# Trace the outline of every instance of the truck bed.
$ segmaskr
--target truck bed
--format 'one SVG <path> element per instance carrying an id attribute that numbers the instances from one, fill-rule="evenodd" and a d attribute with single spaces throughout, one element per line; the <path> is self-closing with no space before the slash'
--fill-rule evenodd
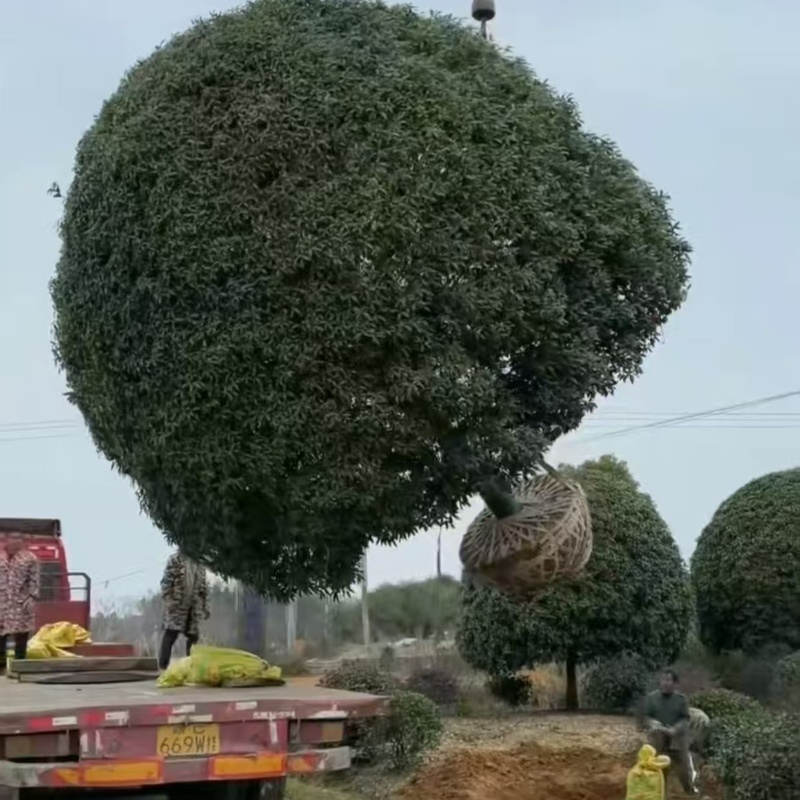
<path id="1" fill-rule="evenodd" d="M 46 685 L 0 680 L 0 734 L 24 733 L 79 728 L 131 725 L 178 724 L 210 721 L 236 721 L 250 719 L 337 719 L 378 715 L 384 712 L 386 699 L 370 695 L 288 684 L 278 687 L 237 688 L 186 687 L 163 690 L 150 681 L 87 685 Z"/>

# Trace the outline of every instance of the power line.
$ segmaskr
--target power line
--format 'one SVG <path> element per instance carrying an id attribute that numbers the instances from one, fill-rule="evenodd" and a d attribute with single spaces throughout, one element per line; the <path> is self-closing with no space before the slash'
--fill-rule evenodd
<path id="1" fill-rule="evenodd" d="M 45 439 L 79 438 L 85 438 L 76 434 L 62 433 L 60 434 L 56 434 L 33 436 L 8 437 L 0 435 L 0 443 L 8 442 L 35 441 Z"/>
<path id="2" fill-rule="evenodd" d="M 83 424 L 81 420 L 71 419 L 62 419 L 60 420 L 41 420 L 0 423 L 0 430 L 24 430 L 45 428 L 48 429 L 53 427 L 58 428 L 64 427 L 66 428 L 79 427 Z"/>
<path id="3" fill-rule="evenodd" d="M 800 427 L 800 412 L 767 412 L 747 413 L 742 410 L 793 397 L 800 396 L 800 389 L 740 403 L 700 411 L 679 413 L 642 411 L 602 410 L 584 420 L 581 426 L 593 428 L 612 428 L 609 432 L 579 439 L 583 442 L 619 436 L 657 428 L 714 429 L 725 429 L 792 430 Z M 82 427 L 82 423 L 75 420 L 65 419 L 7 423 L 0 423 L 0 443 L 62 438 L 85 438 L 86 430 L 77 433 L 58 432 L 60 428 Z M 684 424 L 703 419 L 705 424 Z M 634 425 L 621 424 L 629 422 L 642 422 Z M 23 433 L 27 435 L 8 436 L 8 434 Z M 751 424 L 767 422 L 772 424 Z"/>
<path id="4" fill-rule="evenodd" d="M 148 566 L 132 571 L 100 580 L 98 583 L 102 584 L 104 588 L 107 588 L 110 583 L 113 583 L 153 571 L 158 565 L 154 562 Z"/>
<path id="5" fill-rule="evenodd" d="M 586 438 L 580 441 L 585 442 L 606 438 L 616 437 L 655 428 L 679 426 L 682 422 L 710 417 L 757 406 L 793 397 L 800 396 L 800 390 L 792 391 L 735 404 L 692 413 L 679 415 L 652 422 L 622 428 L 616 431 Z"/>

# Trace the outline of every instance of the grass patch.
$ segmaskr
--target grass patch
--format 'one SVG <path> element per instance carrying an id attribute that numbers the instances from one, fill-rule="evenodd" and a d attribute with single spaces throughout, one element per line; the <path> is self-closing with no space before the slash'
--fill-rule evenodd
<path id="1" fill-rule="evenodd" d="M 286 800 L 362 800 L 362 797 L 350 791 L 336 788 L 327 788 L 316 781 L 305 781 L 296 779 L 288 781 L 287 786 Z"/>

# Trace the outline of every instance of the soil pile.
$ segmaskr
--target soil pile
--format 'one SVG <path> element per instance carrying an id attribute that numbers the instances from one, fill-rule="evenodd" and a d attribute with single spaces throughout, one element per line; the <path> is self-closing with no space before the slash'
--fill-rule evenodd
<path id="1" fill-rule="evenodd" d="M 624 795 L 628 768 L 619 759 L 591 749 L 578 748 L 563 750 L 555 750 L 534 745 L 524 745 L 511 750 L 466 749 L 449 753 L 445 759 L 433 763 L 419 773 L 405 788 L 401 796 L 410 800 L 513 800 L 620 800 Z"/>

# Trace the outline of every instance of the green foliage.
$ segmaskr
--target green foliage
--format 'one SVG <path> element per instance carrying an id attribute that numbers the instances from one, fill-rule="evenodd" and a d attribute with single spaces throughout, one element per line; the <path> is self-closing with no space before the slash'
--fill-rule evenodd
<path id="1" fill-rule="evenodd" d="M 691 563 L 701 638 L 711 651 L 740 650 L 750 653 L 759 651 L 768 645 L 784 645 L 793 650 L 800 649 L 800 468 L 763 476 L 747 484 L 722 503 L 709 524 L 700 535 Z"/>
<path id="2" fill-rule="evenodd" d="M 382 586 L 370 592 L 368 598 L 371 627 L 377 639 L 393 641 L 404 638 L 441 638 L 455 630 L 460 604 L 460 583 L 452 578 L 444 576 L 424 581 Z M 360 600 L 348 600 L 337 604 L 333 614 L 332 627 L 342 639 L 353 641 L 361 635 L 362 624 Z"/>
<path id="3" fill-rule="evenodd" d="M 490 677 L 487 683 L 487 687 L 492 695 L 503 702 L 514 708 L 526 705 L 531 701 L 533 691 L 530 681 L 524 677 L 512 674 L 503 674 Z"/>
<path id="4" fill-rule="evenodd" d="M 390 765 L 393 769 L 404 770 L 414 767 L 425 753 L 439 745 L 443 731 L 443 725 L 437 705 L 431 699 L 412 691 L 406 691 L 395 694 L 391 702 L 391 714 L 387 719 L 386 740 Z"/>
<path id="5" fill-rule="evenodd" d="M 136 485 L 143 508 L 169 539 L 209 566 L 277 598 L 347 590 L 369 542 L 395 543 L 423 529 L 450 522 L 487 475 L 511 479 L 529 470 L 552 440 L 577 426 L 596 398 L 637 374 L 660 329 L 685 296 L 689 247 L 678 234 L 664 196 L 641 179 L 612 143 L 584 131 L 575 104 L 535 77 L 529 67 L 454 19 L 367 0 L 259 0 L 197 23 L 131 69 L 80 142 L 61 226 L 62 249 L 53 286 L 56 358 L 99 450 Z"/>
<path id="6" fill-rule="evenodd" d="M 779 685 L 788 688 L 800 688 L 800 651 L 788 655 L 779 660 L 776 666 L 776 671 L 775 678 Z"/>
<path id="7" fill-rule="evenodd" d="M 390 714 L 383 718 L 352 721 L 346 727 L 346 741 L 357 750 L 358 759 L 375 763 L 387 757 L 391 768 L 404 769 L 413 765 L 424 752 L 438 744 L 442 730 L 442 723 L 436 703 L 418 692 L 402 690 L 398 681 L 374 663 L 366 661 L 345 661 L 324 675 L 319 684 L 327 688 L 372 694 L 390 697 Z"/>
<path id="8" fill-rule="evenodd" d="M 711 762 L 716 775 L 726 788 L 726 800 L 794 800 L 798 797 L 797 754 L 800 750 L 800 717 L 759 710 L 740 715 L 723 724 L 714 736 L 714 748 Z"/>
<path id="9" fill-rule="evenodd" d="M 729 720 L 758 712 L 762 707 L 759 702 L 751 697 L 727 689 L 720 688 L 703 691 L 693 694 L 689 700 L 692 707 L 698 708 L 706 713 L 712 722 Z"/>
<path id="10" fill-rule="evenodd" d="M 762 702 L 770 702 L 773 693 L 777 666 L 782 656 L 786 655 L 785 647 L 766 647 L 758 652 L 747 652 L 739 651 L 722 653 L 714 658 L 715 669 L 720 686 L 752 697 Z"/>
<path id="11" fill-rule="evenodd" d="M 441 666 L 431 666 L 415 669 L 409 677 L 407 684 L 408 689 L 424 696 L 431 700 L 438 706 L 448 708 L 455 708 L 459 700 L 459 685 L 457 679 L 452 672 Z"/>
<path id="12" fill-rule="evenodd" d="M 320 681 L 320 685 L 327 688 L 348 691 L 385 696 L 391 695 L 398 687 L 398 681 L 389 673 L 373 662 L 365 660 L 353 660 L 342 662 L 332 669 L 325 673 Z"/>
<path id="13" fill-rule="evenodd" d="M 400 684 L 391 674 L 382 669 L 380 665 L 368 660 L 350 660 L 342 662 L 324 674 L 320 681 L 320 685 L 326 688 L 391 697 L 399 690 Z M 387 749 L 388 723 L 383 719 L 360 719 L 348 721 L 345 726 L 345 742 L 353 749 L 355 758 L 361 762 L 375 763 L 381 759 Z"/>
<path id="14" fill-rule="evenodd" d="M 651 678 L 651 672 L 637 655 L 624 655 L 616 658 L 601 660 L 591 666 L 584 676 L 584 691 L 583 704 L 588 708 L 610 712 L 619 711 L 628 711 L 634 708 L 646 691 Z"/>
<path id="15" fill-rule="evenodd" d="M 626 652 L 637 653 L 649 669 L 673 662 L 686 640 L 693 612 L 688 577 L 677 546 L 649 496 L 643 494 L 623 463 L 607 456 L 570 471 L 585 488 L 592 513 L 594 548 L 584 576 L 573 582 L 555 585 L 534 602 L 526 605 L 514 603 L 496 591 L 466 582 L 463 589 L 463 612 L 456 642 L 466 662 L 490 674 L 509 674 L 538 663 L 566 662 L 570 655 L 578 663 L 588 664 Z"/>
<path id="16" fill-rule="evenodd" d="M 800 711 L 800 650 L 784 657 L 777 662 L 774 675 L 773 698 L 774 702 L 782 707 Z"/>

